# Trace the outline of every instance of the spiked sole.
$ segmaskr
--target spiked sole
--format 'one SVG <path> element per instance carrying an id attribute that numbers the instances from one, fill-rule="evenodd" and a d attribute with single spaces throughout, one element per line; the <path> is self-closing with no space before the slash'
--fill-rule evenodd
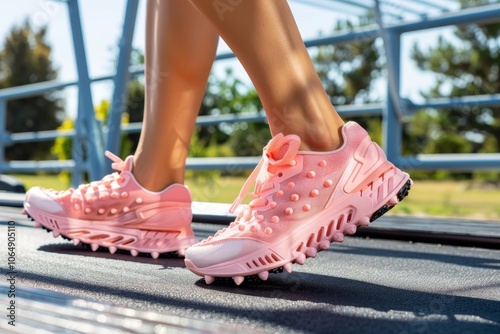
<path id="1" fill-rule="evenodd" d="M 124 242 L 119 241 L 119 242 L 104 244 L 108 238 L 104 238 L 101 240 L 96 239 L 90 242 L 87 241 L 88 238 L 80 237 L 81 238 L 75 237 L 72 238 L 62 233 L 56 228 L 51 228 L 42 224 L 32 217 L 26 208 L 24 208 L 24 212 L 31 220 L 35 222 L 35 227 L 40 227 L 48 232 L 52 232 L 54 238 L 61 237 L 66 240 L 72 241 L 74 245 L 81 245 L 93 251 L 101 251 L 106 250 L 112 254 L 116 253 L 129 254 L 135 257 L 138 256 L 146 256 L 148 255 L 155 259 L 162 257 L 172 257 L 176 255 L 179 257 L 184 257 L 186 249 L 193 244 L 197 242 L 194 237 L 188 237 L 177 240 L 173 239 L 168 239 L 165 241 L 169 244 L 163 246 L 162 249 L 154 250 L 144 248 L 129 246 L 125 243 L 127 240 L 123 239 Z M 172 251 L 172 246 L 176 245 L 176 249 Z"/>
<path id="2" fill-rule="evenodd" d="M 350 235 L 355 234 L 358 226 L 367 226 L 372 222 L 380 217 L 391 209 L 407 196 L 413 183 L 409 177 L 407 180 L 395 195 L 391 196 L 388 202 L 375 211 L 369 216 L 360 217 L 357 221 L 351 221 L 348 219 L 344 221 L 341 219 L 331 220 L 329 224 L 320 228 L 316 233 L 311 233 L 307 239 L 302 242 L 292 251 L 293 259 L 284 261 L 278 261 L 278 258 L 264 256 L 264 259 L 259 259 L 267 268 L 271 265 L 276 265 L 273 267 L 259 272 L 257 268 L 257 273 L 243 276 L 221 277 L 213 275 L 202 274 L 193 264 L 189 259 L 185 260 L 186 266 L 192 271 L 203 277 L 206 283 L 210 284 L 215 281 L 226 281 L 232 279 L 238 286 L 246 279 L 255 280 L 267 280 L 270 273 L 278 273 L 283 271 L 292 272 L 294 263 L 303 265 L 308 258 L 315 257 L 318 252 L 329 249 L 331 242 L 342 242 L 345 235 Z"/>

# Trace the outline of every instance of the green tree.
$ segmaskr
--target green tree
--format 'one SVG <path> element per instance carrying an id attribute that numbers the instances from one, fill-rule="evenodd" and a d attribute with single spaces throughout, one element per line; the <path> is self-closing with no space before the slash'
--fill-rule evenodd
<path id="1" fill-rule="evenodd" d="M 484 94 L 497 94 L 500 89 L 500 23 L 492 24 L 469 24 L 456 27 L 454 31 L 455 40 L 447 39 L 440 37 L 436 46 L 423 51 L 416 43 L 412 51 L 412 58 L 420 69 L 433 72 L 436 76 L 436 83 L 427 91 L 421 93 L 427 98 L 470 96 Z M 450 109 L 430 110 L 422 110 L 417 113 L 407 127 L 407 137 L 405 149 L 408 153 L 483 153 L 500 152 L 500 107 L 487 107 L 458 105 Z M 484 0 L 460 0 L 462 7 L 486 5 L 498 1 Z M 424 128 L 431 129 L 425 137 Z"/>
<path id="2" fill-rule="evenodd" d="M 0 88 L 12 87 L 56 79 L 57 72 L 50 58 L 51 48 L 46 40 L 46 27 L 34 31 L 27 21 L 22 25 L 12 29 L 4 44 L 3 49 L 0 53 Z M 56 129 L 61 124 L 63 115 L 60 98 L 54 93 L 48 93 L 41 96 L 31 97 L 7 102 L 6 129 L 11 133 L 50 130 Z M 37 143 L 17 144 L 7 148 L 5 156 L 9 160 L 45 159 L 50 156 L 50 148 L 54 142 L 39 142 Z"/>
<path id="3" fill-rule="evenodd" d="M 129 123 L 142 122 L 143 118 L 145 97 L 144 86 L 138 79 L 132 79 L 129 84 L 125 111 Z M 135 133 L 131 134 L 123 135 L 123 139 L 127 141 L 127 145 L 129 145 L 130 152 L 127 153 L 132 155 L 138 145 L 140 134 Z"/>

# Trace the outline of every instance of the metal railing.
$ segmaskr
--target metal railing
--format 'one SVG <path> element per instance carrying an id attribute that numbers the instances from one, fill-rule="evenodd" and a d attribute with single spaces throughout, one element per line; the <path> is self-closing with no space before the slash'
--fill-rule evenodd
<path id="1" fill-rule="evenodd" d="M 104 148 L 114 151 L 118 151 L 120 133 L 136 133 L 141 131 L 141 123 L 120 124 L 123 105 L 129 77 L 144 74 L 144 68 L 129 68 L 131 45 L 139 0 L 127 0 L 123 33 L 120 43 L 116 75 L 99 77 L 93 79 L 89 78 L 77 0 L 67 0 L 78 72 L 78 80 L 67 82 L 51 81 L 4 89 L 0 90 L 0 173 L 48 171 L 57 172 L 64 170 L 72 170 L 72 184 L 81 184 L 83 172 L 89 172 L 92 179 L 98 179 L 108 172 L 103 156 Z M 380 20 L 378 25 L 363 28 L 350 32 L 305 41 L 306 47 L 314 47 L 383 36 L 385 50 L 392 64 L 388 67 L 387 94 L 386 102 L 372 104 L 337 106 L 337 111 L 344 116 L 383 115 L 383 145 L 388 158 L 397 165 L 406 169 L 431 170 L 436 169 L 463 170 L 496 169 L 500 168 L 500 154 L 442 154 L 402 156 L 402 125 L 412 113 L 423 108 L 450 108 L 458 106 L 500 106 L 500 94 L 433 99 L 417 104 L 400 96 L 400 75 L 401 37 L 403 33 L 451 25 L 481 23 L 500 22 L 500 5 L 496 4 L 445 13 L 437 17 L 408 22 L 385 25 Z M 8 101 L 39 95 L 73 86 L 78 87 L 78 114 L 74 130 L 57 130 L 26 133 L 7 133 L 5 122 Z M 5 161 L 4 151 L 7 146 L 18 143 L 52 140 L 63 137 L 73 137 L 73 159 L 64 161 Z M 92 83 L 113 80 L 114 88 L 109 123 L 103 127 L 98 125 L 95 118 L 90 87 Z M 226 167 L 251 168 L 257 164 L 259 157 L 236 157 L 232 158 L 188 158 L 187 169 L 213 169 Z M 261 112 L 251 115 L 237 115 L 199 116 L 196 124 L 203 125 L 237 122 L 265 122 L 265 114 Z M 84 160 L 81 154 L 76 154 L 85 140 L 89 151 L 88 160 Z M 217 55 L 216 61 L 235 57 L 231 52 Z"/>

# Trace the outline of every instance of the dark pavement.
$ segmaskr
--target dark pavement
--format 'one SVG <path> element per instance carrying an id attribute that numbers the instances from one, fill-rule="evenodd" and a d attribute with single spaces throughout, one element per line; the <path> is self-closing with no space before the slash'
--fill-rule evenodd
<path id="1" fill-rule="evenodd" d="M 84 333 L 211 333 L 239 332 L 314 333 L 500 333 L 500 250 L 451 246 L 427 243 L 355 237 L 348 237 L 343 244 L 333 244 L 330 250 L 319 253 L 317 259 L 309 259 L 304 266 L 294 265 L 294 273 L 271 274 L 267 282 L 245 282 L 239 287 L 231 281 L 217 281 L 207 287 L 202 279 L 186 270 L 182 258 L 165 258 L 135 257 L 125 254 L 112 255 L 103 251 L 93 252 L 33 227 L 33 223 L 20 214 L 20 208 L 0 207 L 0 235 L 1 253 L 0 309 L 5 310 L 7 303 L 7 221 L 16 221 L 16 282 L 17 298 L 16 327 L 9 326 L 3 310 L 0 325 L 1 333 L 15 330 L 19 333 L 34 332 L 33 327 L 47 332 Z M 194 223 L 195 234 L 201 238 L 214 233 L 221 225 Z M 380 226 L 411 223 L 413 218 L 388 217 L 380 219 Z M 490 233 L 494 235 L 500 226 L 494 224 Z"/>

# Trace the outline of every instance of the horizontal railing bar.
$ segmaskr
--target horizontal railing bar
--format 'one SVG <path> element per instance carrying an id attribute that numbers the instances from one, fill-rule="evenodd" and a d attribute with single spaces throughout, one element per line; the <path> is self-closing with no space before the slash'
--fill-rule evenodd
<path id="1" fill-rule="evenodd" d="M 409 172 L 413 170 L 430 170 L 445 169 L 455 171 L 496 170 L 500 170 L 500 153 L 492 153 L 490 154 L 436 154 L 409 156 L 400 157 L 395 163 Z M 186 168 L 190 170 L 219 170 L 227 172 L 245 170 L 254 168 L 258 164 L 260 157 L 209 157 L 205 158 L 199 157 L 187 159 Z M 0 164 L 0 170 L 11 173 L 14 172 L 22 172 L 43 171 L 56 173 L 65 170 L 72 170 L 75 166 L 73 160 L 49 160 L 47 161 L 13 161 Z"/>
<path id="2" fill-rule="evenodd" d="M 496 4 L 493 4 L 464 9 L 455 12 L 449 12 L 439 16 L 413 22 L 391 25 L 390 25 L 385 28 L 400 34 L 407 32 L 417 31 L 448 26 L 454 26 L 466 24 L 483 24 L 492 23 L 500 21 L 500 5 Z"/>
<path id="3" fill-rule="evenodd" d="M 9 144 L 19 143 L 34 142 L 56 140 L 54 139 L 61 138 L 72 137 L 75 135 L 75 131 L 73 130 L 49 130 L 34 132 L 30 132 L 14 133 L 10 134 L 10 140 L 6 142 Z"/>
<path id="4" fill-rule="evenodd" d="M 20 99 L 34 96 L 38 96 L 51 91 L 58 90 L 71 86 L 78 84 L 76 81 L 61 82 L 57 80 L 52 80 L 48 81 L 18 86 L 0 89 L 0 100 L 7 100 Z"/>
<path id="5" fill-rule="evenodd" d="M 30 132 L 14 133 L 10 134 L 10 139 L 5 140 L 8 144 L 45 141 L 54 140 L 58 138 L 71 137 L 75 136 L 75 132 L 72 128 L 71 130 L 49 130 L 34 132 Z M 196 124 L 201 126 L 214 125 L 222 123 L 251 122 L 266 122 L 266 116 L 264 112 L 259 112 L 252 114 L 227 114 L 214 116 L 206 115 L 197 117 Z M 337 107 L 338 113 L 342 115 L 348 115 L 352 117 L 359 116 L 380 115 L 382 112 L 383 104 L 375 104 L 357 105 L 346 105 Z M 122 124 L 122 133 L 137 133 L 141 131 L 142 127 L 142 122 L 133 122 L 135 123 Z M 107 128 L 104 126 L 103 133 L 107 133 Z"/>
<path id="6" fill-rule="evenodd" d="M 462 107 L 466 106 L 479 107 L 486 107 L 500 105 L 500 94 L 485 94 L 483 95 L 467 96 L 447 98 L 438 98 L 430 99 L 422 103 L 411 103 L 407 106 L 414 110 L 428 108 L 439 108 Z"/>
<path id="7" fill-rule="evenodd" d="M 71 170 L 75 169 L 75 164 L 73 160 L 46 160 L 42 161 L 13 161 L 5 162 L 0 164 L 0 171 L 3 173 L 15 173 L 38 172 L 40 171 L 54 173 L 58 173 L 62 171 Z"/>
<path id="8" fill-rule="evenodd" d="M 221 170 L 226 172 L 246 170 L 254 168 L 260 160 L 260 157 L 217 157 L 211 158 L 198 157 L 194 158 L 187 158 L 186 169 L 195 170 Z M 17 173 L 40 171 L 58 173 L 62 171 L 71 171 L 75 166 L 74 160 L 47 160 L 45 161 L 11 161 L 0 164 L 0 171 L 10 173 L 19 172 Z"/>
<path id="9" fill-rule="evenodd" d="M 444 169 L 454 171 L 494 170 L 500 170 L 500 153 L 495 153 L 455 154 L 452 153 L 448 154 L 426 154 L 411 156 L 404 156 L 395 161 L 397 165 L 402 167 L 406 170 L 411 173 L 411 170 L 433 170 Z"/>
<path id="10" fill-rule="evenodd" d="M 443 108 L 471 106 L 478 107 L 483 107 L 500 105 L 500 94 L 493 94 L 489 95 L 482 95 L 447 98 L 436 98 L 428 100 L 422 103 L 413 103 L 410 101 L 406 104 L 406 108 L 413 111 L 428 108 Z M 201 126 L 214 125 L 222 123 L 249 122 L 263 122 L 267 119 L 263 111 L 252 114 L 227 114 L 214 116 L 208 115 L 202 116 L 198 116 L 196 124 Z M 47 131 L 16 133 L 11 134 L 9 139 L 3 141 L 11 144 L 16 143 L 33 142 L 53 140 L 57 138 L 74 136 L 74 130 L 45 130 Z M 361 105 L 341 105 L 336 108 L 338 113 L 344 116 L 354 117 L 359 116 L 374 116 L 381 115 L 384 106 L 381 102 Z M 141 131 L 142 127 L 142 122 L 134 122 L 136 123 L 122 124 L 122 133 L 137 133 Z M 106 133 L 106 127 L 103 132 Z"/>

